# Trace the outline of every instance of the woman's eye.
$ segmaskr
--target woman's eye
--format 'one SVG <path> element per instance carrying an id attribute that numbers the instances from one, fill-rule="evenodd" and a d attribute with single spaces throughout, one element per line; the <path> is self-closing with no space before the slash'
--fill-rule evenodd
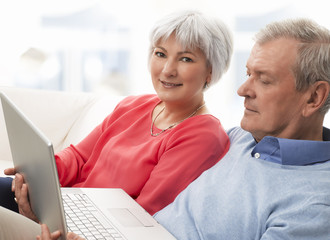
<path id="1" fill-rule="evenodd" d="M 184 62 L 193 62 L 193 60 L 191 58 L 187 57 L 183 57 L 182 60 Z"/>
<path id="2" fill-rule="evenodd" d="M 159 57 L 165 57 L 165 54 L 161 52 L 155 52 L 155 55 Z"/>

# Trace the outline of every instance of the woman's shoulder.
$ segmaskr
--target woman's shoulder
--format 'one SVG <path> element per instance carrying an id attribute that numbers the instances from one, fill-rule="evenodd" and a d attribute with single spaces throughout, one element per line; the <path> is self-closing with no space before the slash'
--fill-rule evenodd
<path id="1" fill-rule="evenodd" d="M 205 114 L 203 115 L 198 115 L 186 120 L 174 128 L 169 135 L 169 139 L 176 143 L 179 142 L 186 141 L 192 144 L 198 144 L 200 149 L 202 145 L 210 149 L 216 149 L 215 151 L 223 152 L 228 150 L 230 144 L 228 136 L 225 131 L 218 118 L 210 114 Z"/>
<path id="2" fill-rule="evenodd" d="M 185 120 L 180 124 L 176 127 L 175 126 L 176 131 L 186 131 L 192 134 L 197 134 L 200 136 L 202 135 L 208 137 L 210 136 L 219 137 L 219 135 L 227 135 L 219 119 L 214 116 L 211 114 L 205 114 L 201 115 L 198 115 Z"/>
<path id="3" fill-rule="evenodd" d="M 125 98 L 117 105 L 122 107 L 129 106 L 127 107 L 137 106 L 142 104 L 155 103 L 159 101 L 160 101 L 157 95 L 155 94 L 144 94 L 142 95 L 133 95 L 125 97 Z"/>
<path id="4" fill-rule="evenodd" d="M 128 96 L 122 99 L 117 105 L 111 114 L 107 116 L 107 117 L 104 122 L 105 126 L 109 125 L 112 122 L 120 118 L 123 119 L 128 117 L 129 118 L 128 116 L 140 116 L 144 114 L 150 110 L 160 101 L 156 94 L 145 94 L 143 95 L 134 95 Z"/>
<path id="5" fill-rule="evenodd" d="M 187 119 L 186 123 L 190 125 L 192 124 L 195 125 L 209 127 L 209 126 L 216 127 L 221 127 L 221 123 L 219 119 L 213 115 L 208 113 L 207 114 L 203 114 L 194 116 L 188 119 Z"/>

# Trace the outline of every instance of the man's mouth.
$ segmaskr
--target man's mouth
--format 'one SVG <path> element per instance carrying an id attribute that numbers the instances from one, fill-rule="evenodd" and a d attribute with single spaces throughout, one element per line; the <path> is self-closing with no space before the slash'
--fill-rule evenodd
<path id="1" fill-rule="evenodd" d="M 249 112 L 256 112 L 258 111 L 254 108 L 250 106 L 248 106 L 245 102 L 244 106 L 245 110 Z"/>
<path id="2" fill-rule="evenodd" d="M 253 110 L 248 108 L 245 108 L 246 111 L 251 112 L 257 112 Z"/>
<path id="3" fill-rule="evenodd" d="M 256 113 L 257 111 L 251 108 L 245 106 L 245 110 L 249 112 L 253 112 Z"/>

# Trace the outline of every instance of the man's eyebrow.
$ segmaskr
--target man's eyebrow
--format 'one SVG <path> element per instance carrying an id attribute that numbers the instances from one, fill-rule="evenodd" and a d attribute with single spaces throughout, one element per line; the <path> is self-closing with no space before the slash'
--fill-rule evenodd
<path id="1" fill-rule="evenodd" d="M 265 69 L 266 70 L 261 69 L 261 70 L 254 71 L 259 75 L 269 75 L 271 72 L 269 70 Z"/>
<path id="2" fill-rule="evenodd" d="M 252 72 L 257 73 L 255 74 L 261 75 L 265 74 L 266 75 L 270 73 L 270 71 L 266 69 L 258 69 L 256 70 L 252 70 Z M 246 66 L 246 70 L 247 72 L 251 72 L 251 70 L 248 66 L 247 64 Z"/>

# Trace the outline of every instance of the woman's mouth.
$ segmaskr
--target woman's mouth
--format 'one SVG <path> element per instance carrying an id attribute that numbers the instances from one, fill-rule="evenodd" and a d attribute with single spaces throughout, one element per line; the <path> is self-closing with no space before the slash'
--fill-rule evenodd
<path id="1" fill-rule="evenodd" d="M 169 88 L 178 87 L 183 85 L 184 84 L 178 83 L 173 83 L 162 81 L 160 81 L 164 87 Z"/>

